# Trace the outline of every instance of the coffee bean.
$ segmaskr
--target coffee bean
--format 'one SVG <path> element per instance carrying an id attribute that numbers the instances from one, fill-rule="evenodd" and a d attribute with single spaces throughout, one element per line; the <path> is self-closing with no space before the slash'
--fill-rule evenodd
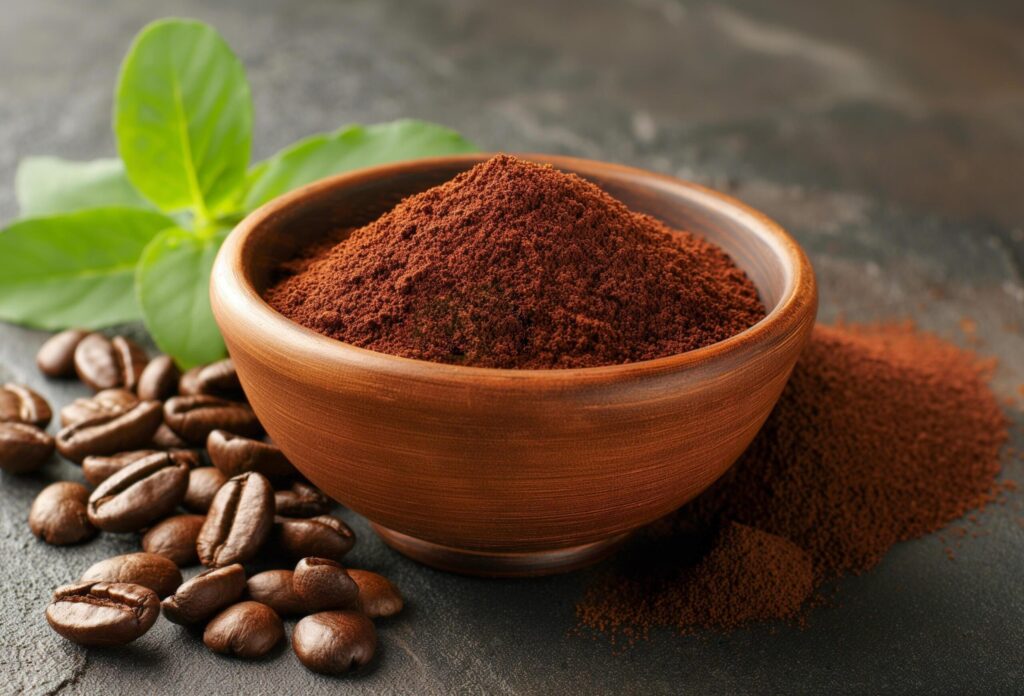
<path id="1" fill-rule="evenodd" d="M 211 432 L 218 429 L 251 437 L 259 437 L 262 433 L 262 428 L 250 407 L 246 404 L 228 401 L 217 397 L 204 395 L 172 397 L 164 404 L 164 418 L 168 426 L 186 441 L 197 446 L 203 446 Z"/>
<path id="2" fill-rule="evenodd" d="M 161 423 L 154 435 L 152 439 L 152 444 L 155 448 L 162 449 L 184 449 L 189 447 L 189 444 L 179 436 L 164 423 Z"/>
<path id="3" fill-rule="evenodd" d="M 287 490 L 275 491 L 275 506 L 276 514 L 284 517 L 297 518 L 305 518 L 323 515 L 330 511 L 332 504 L 330 500 L 316 487 L 303 482 L 296 482 Z"/>
<path id="4" fill-rule="evenodd" d="M 354 532 L 340 519 L 326 514 L 312 518 L 298 519 L 276 517 L 273 532 L 273 541 L 271 545 L 293 559 L 298 559 L 313 556 L 339 561 L 352 549 L 356 541 Z"/>
<path id="5" fill-rule="evenodd" d="M 404 606 L 403 598 L 393 583 L 379 574 L 364 570 L 348 569 L 348 573 L 358 586 L 360 603 L 364 613 L 371 618 L 386 617 L 392 616 L 400 612 Z"/>
<path id="6" fill-rule="evenodd" d="M 60 378 L 71 377 L 75 375 L 74 355 L 76 347 L 89 332 L 81 329 L 67 329 L 56 334 L 43 343 L 36 356 L 36 363 L 40 371 L 45 375 L 52 378 Z"/>
<path id="7" fill-rule="evenodd" d="M 162 605 L 165 617 L 172 622 L 182 625 L 190 625 L 203 622 L 223 608 L 235 602 L 242 594 L 246 586 L 244 567 L 239 564 L 232 564 L 224 567 L 211 569 L 203 572 L 182 584 L 173 595 L 163 600 Z"/>
<path id="8" fill-rule="evenodd" d="M 13 474 L 21 474 L 33 472 L 49 459 L 54 450 L 54 438 L 34 425 L 12 422 L 0 422 L 0 469 Z"/>
<path id="9" fill-rule="evenodd" d="M 254 601 L 244 601 L 227 608 L 210 621 L 204 632 L 203 639 L 204 644 L 215 653 L 224 654 L 250 659 L 262 657 L 269 653 L 284 637 L 284 628 L 280 617 L 267 605 Z"/>
<path id="10" fill-rule="evenodd" d="M 117 354 L 117 359 L 122 371 L 122 386 L 131 391 L 135 391 L 142 373 L 148 363 L 149 359 L 144 349 L 133 341 L 121 336 L 116 336 L 110 341 Z"/>
<path id="11" fill-rule="evenodd" d="M 247 582 L 248 597 L 256 601 L 261 602 L 272 608 L 279 616 L 288 616 L 301 615 L 307 613 L 305 605 L 295 592 L 293 586 L 293 570 L 269 570 L 250 577 Z"/>
<path id="12" fill-rule="evenodd" d="M 82 381 L 96 391 L 118 387 L 134 391 L 142 371 L 148 361 L 145 351 L 131 339 L 120 336 L 109 339 L 98 333 L 91 333 L 80 341 L 75 350 L 74 361 L 77 374 Z"/>
<path id="13" fill-rule="evenodd" d="M 172 458 L 185 464 L 191 469 L 202 468 L 208 468 L 205 461 L 201 450 L 191 449 L 172 449 L 167 452 Z"/>
<path id="14" fill-rule="evenodd" d="M 35 536 L 52 545 L 66 545 L 79 543 L 93 538 L 98 531 L 88 519 L 86 505 L 89 495 L 88 489 L 80 483 L 61 481 L 50 484 L 37 495 L 31 506 L 28 520 L 31 531 Z"/>
<path id="15" fill-rule="evenodd" d="M 140 375 L 136 391 L 140 399 L 147 400 L 165 400 L 177 394 L 180 372 L 171 357 L 166 355 L 161 355 L 149 362 Z"/>
<path id="16" fill-rule="evenodd" d="M 114 349 L 110 340 L 101 334 L 91 333 L 82 339 L 78 344 L 75 351 L 74 360 L 75 366 L 79 379 L 95 390 L 100 390 L 124 386 L 123 376 L 118 365 L 117 353 Z"/>
<path id="17" fill-rule="evenodd" d="M 196 540 L 206 517 L 201 515 L 177 515 L 162 520 L 146 532 L 142 539 L 142 547 L 146 552 L 164 556 L 180 567 L 192 566 L 198 563 L 198 556 L 196 550 Z"/>
<path id="18" fill-rule="evenodd" d="M 197 548 L 200 560 L 204 565 L 216 567 L 249 560 L 254 557 L 268 537 L 273 525 L 273 491 L 268 480 L 258 473 L 246 473 L 228 480 L 218 491 L 211 505 L 205 522 L 197 540 Z"/>
<path id="19" fill-rule="evenodd" d="M 245 401 L 245 396 L 235 370 L 233 362 L 230 358 L 215 363 L 190 369 L 184 373 L 179 381 L 178 392 L 182 395 L 195 395 L 204 394 L 223 398 L 235 401 Z"/>
<path id="20" fill-rule="evenodd" d="M 292 634 L 292 646 L 300 662 L 311 671 L 323 674 L 340 675 L 360 668 L 372 661 L 377 643 L 376 631 L 372 622 L 365 614 L 357 611 L 328 611 L 307 616 L 298 622 Z"/>
<path id="21" fill-rule="evenodd" d="M 199 374 L 203 366 L 197 366 L 185 371 L 180 377 L 178 385 L 178 394 L 182 396 L 192 396 L 200 394 L 200 386 L 198 380 Z"/>
<path id="22" fill-rule="evenodd" d="M 87 482 L 93 486 L 97 486 L 112 475 L 120 471 L 129 465 L 146 457 L 160 454 L 160 450 L 145 449 L 123 452 L 110 456 L 98 456 L 92 455 L 85 457 L 82 463 L 83 474 Z"/>
<path id="23" fill-rule="evenodd" d="M 228 358 L 202 367 L 196 376 L 196 381 L 198 393 L 219 396 L 234 400 L 246 400 L 232 359 Z"/>
<path id="24" fill-rule="evenodd" d="M 80 464 L 86 456 L 94 455 L 101 456 L 112 455 L 120 452 L 147 448 L 151 443 L 153 435 L 161 422 L 161 407 L 159 402 L 151 401 L 142 401 L 121 414 L 101 416 L 63 428 L 56 437 L 56 445 L 59 452 L 68 459 Z"/>
<path id="25" fill-rule="evenodd" d="M 18 422 L 31 424 L 44 430 L 52 418 L 52 412 L 49 405 L 43 397 L 26 386 L 9 383 L 0 388 L 0 422 Z"/>
<path id="26" fill-rule="evenodd" d="M 159 600 L 153 591 L 143 586 L 132 584 L 89 581 L 66 585 L 57 589 L 46 611 L 47 621 L 56 632 L 67 639 L 84 646 L 113 646 L 127 644 L 147 632 L 159 615 Z"/>
<path id="27" fill-rule="evenodd" d="M 228 478 L 219 470 L 213 467 L 200 467 L 190 471 L 187 490 L 183 502 L 183 506 L 190 511 L 198 513 L 207 513 L 218 490 L 227 482 Z"/>
<path id="28" fill-rule="evenodd" d="M 205 444 L 212 463 L 229 477 L 250 471 L 255 471 L 274 481 L 288 481 L 298 476 L 298 472 L 277 447 L 271 444 L 218 429 L 211 431 Z"/>
<path id="29" fill-rule="evenodd" d="M 87 508 L 90 521 L 101 530 L 112 532 L 129 532 L 141 529 L 171 513 L 182 500 L 188 485 L 189 470 L 188 465 L 163 451 L 138 460 L 103 481 L 91 494 Z"/>
<path id="30" fill-rule="evenodd" d="M 60 412 L 61 427 L 66 427 L 99 417 L 120 415 L 139 403 L 137 396 L 133 393 L 124 389 L 116 388 L 101 391 L 90 398 L 79 398 L 62 408 Z"/>
<path id="31" fill-rule="evenodd" d="M 173 561 L 161 555 L 145 552 L 137 552 L 117 556 L 100 561 L 89 567 L 81 576 L 80 581 L 100 581 L 112 583 L 130 583 L 147 587 L 161 597 L 172 595 L 182 582 L 181 572 Z"/>
<path id="32" fill-rule="evenodd" d="M 148 449 L 125 452 L 108 457 L 102 456 L 88 456 L 83 460 L 82 467 L 84 477 L 92 486 L 97 486 L 112 475 L 123 469 L 129 465 L 145 457 L 162 454 L 161 450 Z M 191 450 L 172 450 L 166 453 L 171 458 L 188 466 L 191 469 L 199 464 L 199 455 Z"/>
<path id="33" fill-rule="evenodd" d="M 327 558 L 309 557 L 301 560 L 295 567 L 293 578 L 293 588 L 296 594 L 304 603 L 309 611 L 318 611 L 336 609 L 359 609 L 359 587 L 341 564 Z"/>

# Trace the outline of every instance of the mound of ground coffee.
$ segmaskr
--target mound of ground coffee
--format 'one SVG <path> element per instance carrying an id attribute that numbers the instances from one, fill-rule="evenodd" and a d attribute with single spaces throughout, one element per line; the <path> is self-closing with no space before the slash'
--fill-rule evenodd
<path id="1" fill-rule="evenodd" d="M 268 302 L 292 320 L 328 336 L 372 350 L 431 361 L 504 368 L 563 368 L 608 365 L 657 358 L 700 348 L 732 336 L 757 322 L 766 313 L 750 280 L 720 248 L 692 234 L 671 230 L 651 217 L 633 212 L 596 186 L 576 176 L 507 156 L 496 156 L 447 183 L 406 199 L 390 212 L 331 248 L 311 250 L 309 259 L 283 268 L 295 272 L 267 291 Z"/>
<path id="2" fill-rule="evenodd" d="M 795 617 L 814 588 L 813 560 L 805 551 L 785 538 L 734 522 L 728 522 L 717 535 L 709 552 L 689 571 L 685 580 L 688 591 L 683 601 L 662 595 L 655 610 L 676 613 L 690 624 L 723 628 L 733 628 L 752 621 Z"/>
<path id="3" fill-rule="evenodd" d="M 932 532 L 991 501 L 998 492 L 999 452 L 1007 437 L 1005 417 L 987 383 L 993 364 L 907 325 L 817 327 L 776 408 L 746 453 L 713 488 L 673 515 L 651 526 L 590 588 L 576 608 L 581 625 L 633 640 L 659 625 L 686 632 L 699 627 L 730 629 L 750 620 L 791 618 L 817 584 L 844 574 L 864 572 L 878 563 L 893 544 Z"/>

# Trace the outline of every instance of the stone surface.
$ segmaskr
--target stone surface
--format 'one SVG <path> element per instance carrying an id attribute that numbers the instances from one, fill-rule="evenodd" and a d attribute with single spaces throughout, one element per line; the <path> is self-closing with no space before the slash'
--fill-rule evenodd
<path id="1" fill-rule="evenodd" d="M 823 320 L 913 318 L 922 325 L 1001 360 L 995 385 L 1014 421 L 1012 446 L 1023 450 L 1024 352 L 1024 194 L 1024 70 L 1020 50 L 1024 19 L 1019 2 L 868 0 L 846 3 L 652 0 L 511 3 L 287 0 L 130 2 L 126 0 L 1 0 L 0 5 L 0 220 L 16 215 L 12 178 L 18 158 L 35 153 L 83 158 L 111 155 L 110 98 L 119 61 L 137 28 L 159 15 L 193 16 L 215 23 L 245 60 L 256 100 L 256 155 L 263 156 L 301 136 L 353 121 L 371 122 L 405 116 L 434 119 L 461 130 L 486 149 L 548 151 L 618 161 L 683 176 L 729 192 L 777 217 L 805 245 L 819 274 Z M 409 602 L 405 613 L 381 625 L 381 656 L 368 674 L 339 681 L 310 674 L 287 649 L 255 664 L 215 656 L 184 629 L 162 620 L 142 639 L 124 649 L 83 651 L 49 632 L 42 615 L 50 591 L 101 558 L 138 549 L 132 535 L 104 535 L 94 543 L 68 549 L 50 548 L 30 536 L 25 519 L 32 496 L 53 479 L 81 480 L 79 468 L 55 461 L 36 477 L 0 476 L 0 631 L 0 693 L 323 693 L 346 689 L 366 693 L 777 692 L 1005 693 L 1019 689 L 1024 676 L 1024 494 L 982 514 L 948 560 L 939 535 L 900 545 L 871 573 L 841 582 L 831 603 L 810 613 L 807 629 L 764 625 L 730 634 L 681 638 L 664 633 L 619 655 L 604 639 L 572 636 L 573 606 L 590 573 L 531 581 L 488 581 L 456 577 L 422 568 L 388 551 L 355 515 L 345 515 L 362 538 L 350 561 L 394 579 Z M 78 385 L 44 381 L 31 362 L 44 333 L 0 326 L 0 380 L 26 381 L 59 405 L 84 392 Z M 1006 477 L 1021 479 L 1024 466 L 1007 456 Z"/>

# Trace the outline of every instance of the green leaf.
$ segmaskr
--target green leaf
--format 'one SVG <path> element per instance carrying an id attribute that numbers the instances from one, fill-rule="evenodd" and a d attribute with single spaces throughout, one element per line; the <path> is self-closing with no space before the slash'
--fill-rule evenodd
<path id="1" fill-rule="evenodd" d="M 128 180 L 122 163 L 119 159 L 108 158 L 89 161 L 75 161 L 52 157 L 29 157 L 20 161 L 16 175 L 16 190 L 21 216 L 26 217 L 69 212 L 90 208 L 118 206 L 152 209 L 151 205 L 138 193 Z"/>
<path id="2" fill-rule="evenodd" d="M 116 91 L 114 125 L 119 150 L 132 184 L 162 210 L 172 212 L 191 207 L 202 219 L 211 219 L 219 210 L 219 205 L 232 196 L 243 181 L 250 154 L 252 123 L 252 98 L 243 65 L 213 28 L 197 21 L 173 19 L 154 22 L 140 32 L 123 62 Z"/>
<path id="3" fill-rule="evenodd" d="M 57 329 L 75 326 L 94 328 L 135 320 L 141 316 L 133 294 L 134 267 L 147 244 L 162 230 L 175 223 L 159 213 L 129 208 L 97 208 L 51 216 L 25 219 L 14 223 L 0 233 L 0 319 L 46 329 Z"/>
<path id="4" fill-rule="evenodd" d="M 152 240 L 143 253 L 136 270 L 136 291 L 147 329 L 160 349 L 172 356 L 185 368 L 214 361 L 225 356 L 225 347 L 210 307 L 209 286 L 211 268 L 218 249 L 229 230 L 223 229 L 211 236 L 199 236 L 178 228 L 166 230 Z"/>
<path id="5" fill-rule="evenodd" d="M 474 152 L 476 147 L 454 131 L 431 123 L 413 120 L 400 120 L 392 122 L 368 126 L 354 125 L 344 127 L 333 133 L 310 136 L 294 144 L 254 166 L 248 174 L 243 208 L 248 211 L 277 196 L 324 177 L 360 168 L 397 161 L 433 156 Z"/>

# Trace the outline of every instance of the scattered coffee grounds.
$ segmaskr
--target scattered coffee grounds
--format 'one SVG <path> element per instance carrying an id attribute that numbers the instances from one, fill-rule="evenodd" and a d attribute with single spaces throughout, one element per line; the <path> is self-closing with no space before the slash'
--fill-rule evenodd
<path id="1" fill-rule="evenodd" d="M 287 277 L 266 293 L 270 304 L 295 321 L 328 336 L 372 350 L 431 361 L 501 368 L 568 368 L 619 364 L 681 353 L 721 341 L 755 324 L 766 312 L 751 281 L 720 248 L 692 234 L 671 230 L 651 217 L 635 213 L 591 183 L 576 176 L 507 156 L 496 156 L 447 183 L 406 199 L 390 212 L 331 248 L 311 249 L 307 260 L 282 268 Z"/>
<path id="2" fill-rule="evenodd" d="M 690 592 L 686 602 L 678 608 L 681 613 L 689 612 L 691 624 L 732 628 L 751 621 L 795 617 L 814 588 L 813 560 L 805 551 L 785 538 L 731 521 L 723 528 L 710 551 L 694 568 L 688 583 Z M 670 603 L 658 608 L 669 611 L 675 607 Z"/>
<path id="3" fill-rule="evenodd" d="M 993 500 L 1002 487 L 997 481 L 1000 448 L 1007 439 L 1006 418 L 986 383 L 993 365 L 934 336 L 916 331 L 909 325 L 817 327 L 780 400 L 761 432 L 735 466 L 707 492 L 673 515 L 653 525 L 592 585 L 576 608 L 581 625 L 631 641 L 662 625 L 686 632 L 698 628 L 730 629 L 752 620 L 793 618 L 816 585 L 844 574 L 862 572 L 874 567 L 893 544 L 932 532 Z"/>

